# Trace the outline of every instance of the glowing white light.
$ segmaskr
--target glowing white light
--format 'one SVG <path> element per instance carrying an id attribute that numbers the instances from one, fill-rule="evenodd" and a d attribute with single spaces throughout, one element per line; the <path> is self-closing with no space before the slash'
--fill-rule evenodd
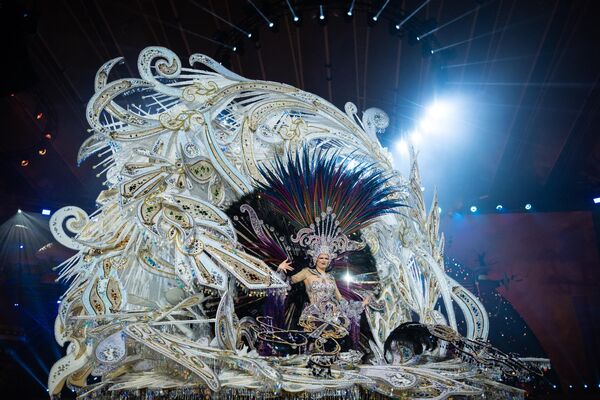
<path id="1" fill-rule="evenodd" d="M 19 248 L 22 249 L 24 248 L 24 245 L 21 244 L 20 246 L 19 244 Z"/>
<path id="2" fill-rule="evenodd" d="M 409 147 L 405 139 L 400 139 L 400 140 L 396 142 L 395 147 L 398 152 L 405 155 L 409 153 Z"/>
<path id="3" fill-rule="evenodd" d="M 273 22 L 269 22 L 268 27 L 269 25 L 269 29 L 270 28 L 274 27 L 274 23 Z"/>
<path id="4" fill-rule="evenodd" d="M 428 114 L 433 117 L 440 118 L 447 118 L 451 116 L 453 109 L 452 105 L 450 102 L 438 100 L 436 101 L 428 107 Z"/>
<path id="5" fill-rule="evenodd" d="M 531 210 L 532 206 L 530 203 L 528 203 L 525 205 L 525 209 L 527 210 Z"/>
<path id="6" fill-rule="evenodd" d="M 324 18 L 325 18 L 323 14 L 322 13 L 319 17 L 320 20 L 324 20 Z"/>
<path id="7" fill-rule="evenodd" d="M 421 142 L 422 136 L 421 132 L 417 130 L 414 130 L 410 135 L 410 140 L 412 144 L 416 146 L 417 145 Z"/>
<path id="8" fill-rule="evenodd" d="M 373 16 L 372 19 L 372 20 L 376 22 L 378 19 L 378 17 L 377 16 Z"/>
<path id="9" fill-rule="evenodd" d="M 298 16 L 294 16 L 293 19 L 294 22 L 298 22 L 299 21 L 299 17 Z"/>
<path id="10" fill-rule="evenodd" d="M 237 49 L 237 48 L 235 45 L 232 49 L 234 53 Z"/>
<path id="11" fill-rule="evenodd" d="M 498 211 L 502 211 L 503 210 L 503 206 L 500 204 L 499 203 L 496 207 L 497 212 Z"/>
<path id="12" fill-rule="evenodd" d="M 20 214 L 22 213 L 22 210 L 20 209 L 19 208 L 17 212 Z"/>
<path id="13" fill-rule="evenodd" d="M 475 206 L 471 206 L 470 209 L 471 212 L 474 213 L 477 211 L 477 207 Z"/>
<path id="14" fill-rule="evenodd" d="M 348 271 L 347 271 L 343 278 L 347 283 L 349 283 L 353 282 L 353 278 Z"/>
<path id="15" fill-rule="evenodd" d="M 348 11 L 347 14 L 348 16 L 352 16 L 352 11 Z"/>
<path id="16" fill-rule="evenodd" d="M 57 304 L 61 304 L 61 300 L 57 300 L 56 302 Z"/>
<path id="17" fill-rule="evenodd" d="M 52 212 L 48 209 L 42 209 L 42 210 L 41 214 L 44 215 L 50 215 L 51 213 Z"/>
<path id="18" fill-rule="evenodd" d="M 248 33 L 247 36 L 249 38 L 253 37 L 252 36 L 252 33 Z"/>
<path id="19" fill-rule="evenodd" d="M 600 197 L 597 197 L 593 199 L 594 204 L 599 204 L 600 202 Z"/>
<path id="20" fill-rule="evenodd" d="M 436 125 L 434 120 L 430 118 L 424 117 L 419 123 L 419 127 L 422 131 L 426 132 L 430 132 L 435 130 Z"/>
<path id="21" fill-rule="evenodd" d="M 400 29 L 400 25 L 398 24 L 396 24 L 395 27 L 398 31 Z"/>

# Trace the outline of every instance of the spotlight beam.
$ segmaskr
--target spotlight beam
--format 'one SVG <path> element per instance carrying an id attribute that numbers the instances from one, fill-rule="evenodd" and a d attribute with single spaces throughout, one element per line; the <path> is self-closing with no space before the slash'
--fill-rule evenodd
<path id="1" fill-rule="evenodd" d="M 193 36 L 195 36 L 210 42 L 218 45 L 223 46 L 233 51 L 234 47 L 225 43 L 221 42 L 205 36 L 198 33 L 176 25 L 163 20 L 161 20 L 161 23 L 167 26 L 169 26 L 173 28 L 180 29 L 184 32 L 185 32 Z"/>
<path id="2" fill-rule="evenodd" d="M 174 29 L 180 30 L 191 35 L 224 47 L 233 50 L 233 46 L 227 44 L 213 39 L 206 36 L 202 35 L 178 25 L 164 20 L 153 15 L 142 13 L 135 12 L 136 14 L 149 19 L 160 23 L 161 24 Z M 123 8 L 130 11 L 130 9 L 120 3 L 119 5 Z"/>
<path id="3" fill-rule="evenodd" d="M 33 372 L 29 367 L 19 356 L 16 352 L 16 351 L 12 349 L 9 349 L 6 351 L 17 364 L 22 368 L 45 390 L 47 390 L 47 388 L 41 381 Z"/>
<path id="4" fill-rule="evenodd" d="M 373 20 L 376 21 L 378 21 L 377 20 L 388 4 L 390 0 L 386 0 L 382 6 L 377 13 L 373 16 Z"/>
<path id="5" fill-rule="evenodd" d="M 349 16 L 352 16 L 354 7 L 355 5 L 355 0 L 352 0 L 349 8 L 347 12 L 348 17 Z"/>
<path id="6" fill-rule="evenodd" d="M 193 0 L 189 0 L 192 4 L 216 18 L 225 23 L 231 27 L 237 30 L 246 36 L 250 38 L 252 35 L 248 32 L 213 12 L 209 9 L 199 4 L 195 1 Z"/>
<path id="7" fill-rule="evenodd" d="M 291 13 L 294 21 L 297 21 L 298 19 L 298 17 L 289 1 L 290 0 L 286 0 L 286 2 Z"/>
<path id="8" fill-rule="evenodd" d="M 406 18 L 396 25 L 396 29 L 400 29 L 404 24 L 430 2 L 432 0 L 425 0 L 422 4 L 409 15 Z"/>
<path id="9" fill-rule="evenodd" d="M 429 31 L 424 34 L 417 37 L 417 40 L 420 40 L 432 34 L 453 23 L 456 22 L 482 8 L 481 6 L 478 6 L 464 13 L 450 21 L 447 22 Z M 486 3 L 489 4 L 491 3 Z"/>
<path id="10" fill-rule="evenodd" d="M 457 46 L 479 39 L 485 37 L 498 33 L 503 32 L 518 26 L 541 18 L 541 16 L 536 16 L 538 17 L 529 18 L 511 25 L 507 25 L 501 28 L 475 36 L 465 40 L 461 41 L 442 47 L 433 50 L 434 53 L 440 51 Z"/>
<path id="11" fill-rule="evenodd" d="M 261 10 L 256 6 L 252 0 L 247 0 L 253 7 L 257 12 L 267 23 L 269 27 L 272 27 L 273 23 L 273 22 L 269 20 Z"/>
<path id="12" fill-rule="evenodd" d="M 447 69 L 464 67 L 466 66 L 486 64 L 498 62 L 519 60 L 531 58 L 536 56 L 534 53 L 529 55 L 520 56 L 512 57 L 508 57 L 491 59 L 480 61 L 468 63 L 454 64 L 449 65 L 441 66 L 442 69 Z"/>
<path id="13" fill-rule="evenodd" d="M 485 86 L 493 86 L 516 87 L 528 87 L 551 88 L 576 89 L 588 89 L 594 87 L 598 82 L 495 82 L 473 81 L 467 81 L 463 82 L 455 81 L 448 81 L 447 84 L 454 85 L 465 85 L 474 86 L 478 85 Z"/>

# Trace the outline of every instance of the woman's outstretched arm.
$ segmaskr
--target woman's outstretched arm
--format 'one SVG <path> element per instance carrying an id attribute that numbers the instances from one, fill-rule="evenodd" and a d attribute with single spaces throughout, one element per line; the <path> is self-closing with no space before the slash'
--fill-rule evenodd
<path id="1" fill-rule="evenodd" d="M 290 279 L 292 284 L 294 284 L 305 280 L 307 276 L 308 272 L 307 268 L 305 268 L 301 270 L 301 271 L 294 275 L 292 275 Z"/>

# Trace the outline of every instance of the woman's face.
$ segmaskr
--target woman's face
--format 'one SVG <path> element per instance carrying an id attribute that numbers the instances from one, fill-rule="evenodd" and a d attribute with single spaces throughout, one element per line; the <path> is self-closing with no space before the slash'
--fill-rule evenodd
<path id="1" fill-rule="evenodd" d="M 329 254 L 325 253 L 321 253 L 317 258 L 316 263 L 316 267 L 322 270 L 324 270 L 328 267 L 330 260 Z"/>

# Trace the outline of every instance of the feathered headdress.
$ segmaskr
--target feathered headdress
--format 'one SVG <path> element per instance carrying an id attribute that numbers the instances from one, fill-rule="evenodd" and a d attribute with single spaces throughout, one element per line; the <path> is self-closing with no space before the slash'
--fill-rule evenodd
<path id="1" fill-rule="evenodd" d="M 312 151 L 305 147 L 299 152 L 289 155 L 286 159 L 276 158 L 271 168 L 260 168 L 263 182 L 257 182 L 257 189 L 271 205 L 274 211 L 288 219 L 298 232 L 291 237 L 292 242 L 301 245 L 314 260 L 319 254 L 326 253 L 334 258 L 345 252 L 364 248 L 364 243 L 351 240 L 350 237 L 373 222 L 375 218 L 387 213 L 395 212 L 396 207 L 402 206 L 393 196 L 396 189 L 389 184 L 389 177 L 373 164 L 364 162 L 354 155 L 342 156 L 336 152 L 318 149 Z"/>

